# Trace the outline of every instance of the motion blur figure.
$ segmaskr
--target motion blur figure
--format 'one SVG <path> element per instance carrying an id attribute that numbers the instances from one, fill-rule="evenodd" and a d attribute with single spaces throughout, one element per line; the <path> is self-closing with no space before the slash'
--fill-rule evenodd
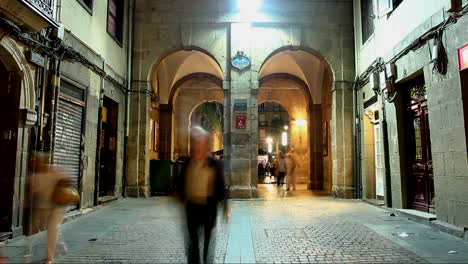
<path id="1" fill-rule="evenodd" d="M 34 216 L 33 222 L 35 231 L 42 231 L 47 230 L 47 258 L 45 263 L 53 263 L 54 261 L 56 250 L 60 224 L 62 223 L 66 208 L 65 206 L 60 206 L 53 202 L 53 194 L 59 182 L 69 180 L 68 176 L 55 166 L 48 164 L 48 155 L 40 153 L 36 155 L 36 173 L 33 175 L 32 184 Z M 65 244 L 59 243 L 63 251 L 66 251 Z"/>
<path id="2" fill-rule="evenodd" d="M 197 231 L 202 227 L 204 230 L 204 235 L 203 258 L 204 263 L 213 263 L 213 254 L 209 254 L 211 235 L 216 222 L 217 208 L 218 203 L 222 202 L 225 220 L 228 216 L 228 209 L 225 190 L 222 161 L 218 160 L 211 156 L 209 148 L 210 137 L 208 132 L 201 127 L 195 126 L 191 131 L 190 157 L 185 162 L 182 171 L 181 181 L 178 185 L 179 191 L 179 196 L 185 205 L 185 209 L 188 232 L 188 250 L 187 255 L 189 263 L 200 263 L 200 250 L 199 245 L 200 238 Z"/>
<path id="3" fill-rule="evenodd" d="M 287 191 L 293 190 L 291 191 L 295 192 L 296 190 L 296 173 L 295 171 L 298 166 L 298 158 L 293 148 L 286 156 L 286 167 L 287 171 L 286 175 L 287 179 Z"/>

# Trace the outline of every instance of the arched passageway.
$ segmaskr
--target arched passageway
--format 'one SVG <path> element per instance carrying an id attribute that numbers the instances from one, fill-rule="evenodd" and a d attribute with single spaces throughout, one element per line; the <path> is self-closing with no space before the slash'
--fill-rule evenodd
<path id="1" fill-rule="evenodd" d="M 177 156 L 188 154 L 188 136 L 189 132 L 188 125 L 191 111 L 201 103 L 208 101 L 224 102 L 224 96 L 222 85 L 224 78 L 224 73 L 218 61 L 208 51 L 195 47 L 191 47 L 186 49 L 160 53 L 161 54 L 153 63 L 148 72 L 146 85 L 139 83 L 135 92 L 131 97 L 131 120 L 129 128 L 129 149 L 127 155 L 128 167 L 126 187 L 128 196 L 150 196 L 151 189 L 150 184 L 150 160 L 162 160 L 166 164 Z M 168 167 L 165 174 L 171 174 Z"/>
<path id="2" fill-rule="evenodd" d="M 202 50 L 182 50 L 170 54 L 162 59 L 157 66 L 153 68 L 152 74 L 150 78 L 153 92 L 159 100 L 157 106 L 152 111 L 151 116 L 158 124 L 151 125 L 157 138 L 156 145 L 159 146 L 152 151 L 152 157 L 160 159 L 173 159 L 178 156 L 183 156 L 188 155 L 189 137 L 189 123 L 192 111 L 203 102 L 224 102 L 224 96 L 222 88 L 223 73 L 217 61 L 208 53 Z"/>
<path id="3" fill-rule="evenodd" d="M 296 173 L 299 183 L 306 183 L 309 189 L 331 191 L 332 183 L 332 165 L 330 141 L 331 99 L 332 71 L 325 59 L 310 51 L 297 49 L 293 50 L 282 50 L 273 54 L 264 62 L 259 74 L 259 86 L 258 99 L 259 103 L 266 101 L 274 101 L 284 106 L 290 115 L 290 143 L 300 160 L 300 165 Z"/>
<path id="4" fill-rule="evenodd" d="M 204 76 L 189 76 L 190 78 L 183 82 L 177 90 L 172 100 L 173 118 L 172 129 L 173 133 L 172 150 L 171 158 L 174 159 L 175 157 L 186 156 L 189 154 L 189 135 L 192 117 L 197 117 L 197 115 L 193 116 L 193 113 L 206 102 L 216 102 L 222 105 L 224 98 L 223 92 L 218 83 L 213 81 L 212 79 L 208 79 Z"/>
<path id="5" fill-rule="evenodd" d="M 224 122 L 224 107 L 221 103 L 214 101 L 207 101 L 200 104 L 193 109 L 190 115 L 189 122 L 189 132 L 192 127 L 196 126 L 200 126 L 210 133 L 210 146 L 209 148 L 212 153 L 222 153 L 224 146 L 223 140 L 224 136 L 223 134 L 224 132 L 223 126 Z M 190 138 L 189 136 L 188 150 L 190 153 Z"/>

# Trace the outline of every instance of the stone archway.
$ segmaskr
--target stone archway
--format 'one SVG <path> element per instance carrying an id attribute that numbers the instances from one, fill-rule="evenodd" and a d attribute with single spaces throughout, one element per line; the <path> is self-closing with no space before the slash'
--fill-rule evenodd
<path id="1" fill-rule="evenodd" d="M 176 133 L 181 133 L 183 138 L 189 136 L 187 131 L 176 130 L 178 120 L 187 120 L 188 116 L 194 105 L 177 106 L 177 101 L 182 101 L 180 91 L 196 93 L 192 88 L 185 89 L 181 86 L 196 82 L 203 78 L 214 82 L 218 90 L 223 94 L 224 70 L 212 54 L 201 48 L 192 47 L 179 50 L 173 50 L 161 53 L 148 69 L 147 81 L 141 82 L 133 82 L 130 98 L 131 107 L 129 133 L 130 138 L 127 155 L 128 162 L 127 181 L 126 191 L 129 196 L 150 196 L 149 181 L 150 159 L 170 160 L 174 158 L 174 151 L 186 152 L 183 146 L 178 145 L 180 140 L 176 138 Z M 220 99 L 201 96 L 200 93 L 190 101 L 197 103 L 204 100 L 224 100 L 222 96 Z M 182 107 L 185 111 L 176 111 Z"/>
<path id="2" fill-rule="evenodd" d="M 174 91 L 174 96 L 171 96 L 171 103 L 173 111 L 173 121 L 172 125 L 173 133 L 173 146 L 171 152 L 171 157 L 180 156 L 187 156 L 189 153 L 189 140 L 190 122 L 192 114 L 196 108 L 206 102 L 215 102 L 223 104 L 224 100 L 223 90 L 221 89 L 219 80 L 211 78 L 205 74 L 195 74 L 187 76 Z"/>
<path id="3" fill-rule="evenodd" d="M 222 153 L 224 146 L 224 130 L 223 128 L 224 124 L 223 120 L 224 116 L 224 106 L 222 102 L 218 100 L 207 100 L 200 103 L 193 108 L 189 116 L 188 130 L 190 135 L 191 128 L 194 126 L 200 126 L 210 133 L 210 150 L 212 153 L 221 151 Z M 188 144 L 189 147 L 188 152 L 190 152 L 190 136 Z"/>
<path id="4" fill-rule="evenodd" d="M 27 59 L 24 55 L 25 49 L 24 47 L 18 45 L 18 43 L 7 35 L 0 39 L 0 60 L 5 66 L 8 71 L 12 72 L 16 72 L 21 80 L 20 91 L 20 95 L 18 109 L 27 109 L 33 111 L 35 110 L 36 100 L 35 90 L 34 85 L 34 69 L 27 63 Z"/>
<path id="5" fill-rule="evenodd" d="M 290 105 L 295 110 L 291 110 L 294 119 L 305 120 L 304 124 L 306 128 L 307 142 L 296 143 L 299 151 L 307 164 L 307 169 L 300 171 L 301 177 L 308 179 L 310 189 L 322 190 L 332 192 L 332 152 L 330 146 L 331 139 L 330 127 L 332 112 L 331 88 L 333 84 L 333 73 L 329 64 L 322 56 L 313 50 L 297 48 L 293 49 L 287 48 L 282 48 L 268 56 L 263 63 L 259 73 L 260 86 L 259 93 L 259 102 L 264 97 L 279 100 L 284 105 Z M 273 92 L 262 94 L 262 87 L 269 87 Z M 301 129 L 293 124 L 291 128 L 296 130 L 296 134 Z"/>
<path id="6" fill-rule="evenodd" d="M 315 121 L 311 119 L 312 108 L 310 110 L 310 102 L 302 83 L 291 76 L 283 74 L 261 81 L 258 96 L 259 106 L 265 102 L 274 102 L 280 104 L 287 111 L 289 116 L 288 133 L 290 137 L 289 145 L 297 155 L 300 163 L 296 171 L 297 179 L 298 183 L 305 184 L 311 186 L 312 179 L 311 174 L 311 149 L 310 151 L 311 141 L 316 138 L 310 136 L 311 124 Z M 259 121 L 261 117 L 259 112 Z"/>
<path id="7" fill-rule="evenodd" d="M 2 117 L 2 121 L 0 125 L 0 169 L 2 176 L 0 180 L 2 205 L 0 209 L 0 233 L 11 235 L 14 237 L 24 233 L 23 226 L 27 221 L 23 219 L 25 211 L 23 206 L 30 207 L 24 203 L 28 198 L 28 189 L 26 184 L 27 178 L 31 128 L 36 121 L 36 114 L 34 111 L 36 103 L 34 85 L 34 71 L 27 61 L 23 54 L 24 48 L 8 36 L 3 36 L 0 41 L 0 113 Z"/>

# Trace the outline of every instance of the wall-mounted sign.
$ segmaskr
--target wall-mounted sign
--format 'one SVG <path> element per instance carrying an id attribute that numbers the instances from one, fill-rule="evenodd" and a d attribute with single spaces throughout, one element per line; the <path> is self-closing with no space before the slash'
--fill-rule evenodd
<path id="1" fill-rule="evenodd" d="M 234 112 L 247 112 L 247 100 L 243 99 L 236 99 L 234 103 Z"/>
<path id="2" fill-rule="evenodd" d="M 468 69 L 468 43 L 467 43 L 462 46 L 462 47 L 458 49 L 459 66 L 459 70 L 461 71 L 467 69 Z"/>
<path id="3" fill-rule="evenodd" d="M 247 115 L 245 114 L 237 114 L 235 119 L 236 125 L 236 129 L 246 129 Z"/>
<path id="4" fill-rule="evenodd" d="M 35 52 L 31 50 L 28 53 L 28 58 L 30 62 L 35 64 L 36 65 L 40 67 L 45 67 L 45 58 L 41 55 L 40 54 Z"/>
<path id="5" fill-rule="evenodd" d="M 236 56 L 232 59 L 232 66 L 240 70 L 242 70 L 250 66 L 251 65 L 251 61 L 242 51 L 238 51 Z"/>

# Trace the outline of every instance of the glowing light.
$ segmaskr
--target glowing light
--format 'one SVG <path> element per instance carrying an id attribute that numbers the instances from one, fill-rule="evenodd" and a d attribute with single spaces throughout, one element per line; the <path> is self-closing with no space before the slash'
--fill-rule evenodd
<path id="1" fill-rule="evenodd" d="M 459 60 L 459 70 L 461 71 L 467 69 L 468 69 L 468 44 L 465 44 L 463 47 L 458 50 Z"/>
<path id="2" fill-rule="evenodd" d="M 289 126 L 285 125 L 284 128 L 284 130 L 288 130 L 289 128 Z"/>
<path id="3" fill-rule="evenodd" d="M 282 146 L 286 146 L 287 144 L 287 133 L 286 132 L 282 132 Z"/>
<path id="4" fill-rule="evenodd" d="M 273 150 L 273 147 L 272 143 L 268 143 L 268 151 L 270 154 Z"/>
<path id="5" fill-rule="evenodd" d="M 297 119 L 295 122 L 297 126 L 302 127 L 307 125 L 307 121 L 303 119 Z"/>
<path id="6" fill-rule="evenodd" d="M 271 137 L 267 137 L 269 138 L 266 138 L 266 142 L 269 144 L 272 144 L 273 143 L 273 139 Z"/>
<path id="7" fill-rule="evenodd" d="M 236 0 L 237 2 L 237 7 L 240 12 L 254 12 L 260 9 L 262 2 L 261 0 Z"/>

